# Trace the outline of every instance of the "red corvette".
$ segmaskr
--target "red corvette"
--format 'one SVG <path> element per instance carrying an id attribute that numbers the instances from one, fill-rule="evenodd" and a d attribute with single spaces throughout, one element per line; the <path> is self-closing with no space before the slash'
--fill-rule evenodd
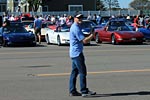
<path id="1" fill-rule="evenodd" d="M 95 29 L 95 34 L 94 36 L 96 43 L 109 42 L 115 45 L 115 44 L 126 43 L 131 43 L 136 42 L 134 43 L 142 44 L 143 42 L 144 35 L 140 32 L 133 31 L 126 25 L 124 20 L 122 19 L 113 19 L 109 21 L 108 22 L 103 28 Z"/>

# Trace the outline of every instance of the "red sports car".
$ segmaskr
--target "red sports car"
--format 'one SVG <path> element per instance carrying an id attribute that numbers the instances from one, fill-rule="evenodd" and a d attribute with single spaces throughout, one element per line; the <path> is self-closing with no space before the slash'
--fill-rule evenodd
<path id="1" fill-rule="evenodd" d="M 133 42 L 137 43 L 142 44 L 143 42 L 144 35 L 140 32 L 133 31 L 128 27 L 123 19 L 111 19 L 105 26 L 105 27 L 97 29 L 95 29 L 95 34 L 94 36 L 96 43 L 109 42 L 115 45 L 115 44 L 126 43 L 132 43 L 130 42 L 134 43 Z"/>

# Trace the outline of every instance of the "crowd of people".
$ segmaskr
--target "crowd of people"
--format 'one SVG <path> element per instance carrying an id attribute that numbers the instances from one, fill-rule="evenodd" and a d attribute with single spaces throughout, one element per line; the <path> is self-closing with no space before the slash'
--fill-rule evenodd
<path id="1" fill-rule="evenodd" d="M 64 14 L 59 16 L 53 15 L 48 15 L 42 16 L 44 15 L 38 15 L 40 20 L 45 21 L 51 21 L 52 24 L 57 24 L 58 25 L 59 23 L 60 26 L 66 24 L 70 26 L 73 22 L 73 16 Z M 24 14 L 17 16 L 12 15 L 8 15 L 4 14 L 3 17 L 3 22 L 7 20 L 12 21 L 21 21 L 22 18 L 26 18 L 31 17 L 35 18 L 37 16 L 35 15 L 36 16 L 31 15 L 28 13 L 29 14 Z"/>
<path id="2" fill-rule="evenodd" d="M 71 25 L 73 22 L 73 17 L 75 17 L 70 15 L 64 14 L 60 15 L 48 15 L 42 16 L 44 15 L 39 15 L 39 19 L 46 21 L 50 21 L 53 23 L 51 24 L 56 24 L 57 26 L 61 26 L 65 24 L 69 26 L 71 26 Z M 148 15 L 149 16 L 142 15 L 144 14 L 130 16 L 129 14 L 125 15 L 124 14 L 120 15 L 117 16 L 115 15 L 110 16 L 110 18 L 114 18 L 119 17 L 124 18 L 131 21 L 132 23 L 133 21 L 133 26 L 136 28 L 140 27 L 144 27 L 148 24 L 150 20 L 150 16 Z M 35 16 L 28 14 L 24 14 L 17 16 L 12 15 L 8 15 L 4 14 L 3 17 L 3 22 L 7 19 L 11 21 L 16 21 L 20 20 L 24 17 L 35 17 Z M 86 16 L 84 16 L 84 19 L 91 20 L 95 22 L 95 23 L 99 25 L 100 23 L 101 25 L 100 21 L 102 17 L 101 15 L 97 14 L 90 14 Z"/>

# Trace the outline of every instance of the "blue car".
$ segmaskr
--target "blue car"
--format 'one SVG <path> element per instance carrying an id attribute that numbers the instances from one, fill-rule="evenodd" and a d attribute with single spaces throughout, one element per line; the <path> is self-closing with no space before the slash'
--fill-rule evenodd
<path id="1" fill-rule="evenodd" d="M 5 47 L 8 46 L 36 46 L 36 38 L 35 34 L 32 33 L 34 32 L 30 32 L 26 30 L 21 22 L 11 22 L 9 27 L 7 28 L 3 28 L 5 27 L 0 28 L 0 44 Z"/>
<path id="2" fill-rule="evenodd" d="M 143 33 L 145 40 L 150 40 L 150 24 L 145 28 L 138 28 L 138 31 L 142 33 Z"/>

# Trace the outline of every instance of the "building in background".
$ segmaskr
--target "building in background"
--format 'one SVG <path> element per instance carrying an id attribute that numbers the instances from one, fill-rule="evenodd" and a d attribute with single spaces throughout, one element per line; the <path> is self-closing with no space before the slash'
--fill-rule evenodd
<path id="1" fill-rule="evenodd" d="M 96 0 L 41 0 L 41 1 L 43 5 L 39 7 L 38 11 L 36 12 L 40 12 L 44 11 L 42 12 L 57 11 L 82 11 L 80 10 L 87 11 L 93 11 L 97 8 L 95 8 Z M 24 12 L 31 12 L 32 10 L 27 1 L 28 0 L 0 0 L 0 12 L 19 12 L 17 11 Z"/>
<path id="2" fill-rule="evenodd" d="M 7 9 L 6 10 L 7 6 L 7 0 L 0 0 L 0 12 L 5 12 Z"/>
<path id="3" fill-rule="evenodd" d="M 87 11 L 95 11 L 96 9 L 96 0 L 43 0 L 43 3 L 44 5 L 42 9 L 44 10 L 42 11 L 82 11 L 80 10 Z"/>

